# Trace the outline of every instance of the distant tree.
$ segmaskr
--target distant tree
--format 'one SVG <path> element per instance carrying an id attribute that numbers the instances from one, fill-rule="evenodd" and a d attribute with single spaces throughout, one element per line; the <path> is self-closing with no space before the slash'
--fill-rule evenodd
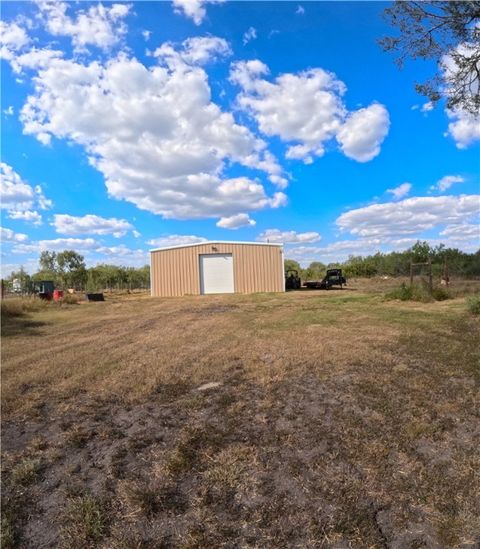
<path id="1" fill-rule="evenodd" d="M 150 281 L 150 270 L 149 266 L 145 266 L 141 268 L 135 268 L 131 267 L 126 269 L 126 277 L 128 286 L 130 289 L 137 288 L 148 288 Z"/>
<path id="2" fill-rule="evenodd" d="M 39 260 L 40 270 L 32 276 L 33 281 L 53 280 L 55 284 L 68 288 L 86 289 L 90 291 L 100 291 L 106 289 L 145 289 L 150 287 L 150 267 L 146 265 L 140 268 L 103 264 L 97 265 L 87 269 L 84 256 L 73 250 L 65 250 L 61 252 L 42 251 Z"/>
<path id="3" fill-rule="evenodd" d="M 300 265 L 297 261 L 290 259 L 285 259 L 284 264 L 285 271 L 290 270 L 296 270 L 300 272 L 301 271 L 301 267 Z"/>
<path id="4" fill-rule="evenodd" d="M 39 260 L 40 271 L 52 272 L 52 273 L 56 271 L 56 263 L 57 255 L 55 251 L 51 252 L 46 250 L 41 252 Z"/>
<path id="5" fill-rule="evenodd" d="M 101 264 L 87 269 L 87 280 L 86 284 L 87 288 L 92 291 L 96 290 L 111 289 L 122 289 L 126 288 L 133 289 L 144 289 L 149 287 L 150 283 L 150 269 L 148 265 L 140 268 L 128 267 L 124 267 L 106 264 Z"/>
<path id="6" fill-rule="evenodd" d="M 149 265 L 145 265 L 145 266 L 138 269 L 137 270 L 138 275 L 139 279 L 140 288 L 149 288 L 150 286 L 150 267 Z"/>
<path id="7" fill-rule="evenodd" d="M 317 261 L 318 262 L 313 262 L 304 270 L 303 277 L 307 280 L 318 280 L 323 278 L 326 270 L 326 266 L 322 263 Z"/>
<path id="8" fill-rule="evenodd" d="M 52 281 L 56 284 L 60 283 L 60 278 L 58 274 L 56 272 L 52 271 L 47 271 L 42 270 L 38 271 L 32 275 L 32 280 L 37 282 L 42 281 Z"/>
<path id="9" fill-rule="evenodd" d="M 410 252 L 409 253 L 413 262 L 427 262 L 429 258 L 432 259 L 434 255 L 434 249 L 430 247 L 427 241 L 422 242 L 418 241 L 406 252 Z"/>
<path id="10" fill-rule="evenodd" d="M 365 257 L 357 256 L 350 256 L 343 266 L 345 276 L 350 277 L 370 277 L 378 274 L 379 269 L 378 264 L 382 261 L 383 257 L 382 254 L 376 254 L 378 255 Z"/>
<path id="11" fill-rule="evenodd" d="M 464 266 L 463 274 L 467 276 L 480 276 L 480 249 L 475 253 L 470 255 Z"/>
<path id="12" fill-rule="evenodd" d="M 72 250 L 66 250 L 56 255 L 56 269 L 64 286 L 69 287 L 83 287 L 86 281 L 87 277 L 85 261 L 82 255 Z"/>
<path id="13" fill-rule="evenodd" d="M 442 244 L 432 247 L 427 242 L 417 241 L 412 247 L 402 252 L 378 253 L 367 256 L 350 256 L 346 261 L 327 264 L 326 268 L 342 268 L 346 277 L 368 277 L 380 275 L 397 276 L 407 276 L 410 271 L 410 262 L 425 262 L 431 257 L 434 276 L 443 276 L 446 260 L 449 276 L 480 277 L 480 250 L 474 253 L 467 253 L 457 249 L 447 248 Z M 302 280 L 314 280 L 319 278 L 324 274 L 320 269 L 321 263 L 314 262 L 307 268 L 300 271 Z"/>
<path id="14" fill-rule="evenodd" d="M 396 62 L 401 67 L 406 58 L 432 60 L 438 65 L 438 72 L 425 82 L 416 84 L 416 90 L 435 102 L 445 95 L 448 108 L 465 110 L 477 116 L 480 109 L 480 24 L 480 1 L 397 1 L 385 10 L 385 16 L 392 26 L 398 28 L 399 34 L 382 38 L 379 42 L 385 51 L 393 52 L 397 55 Z"/>

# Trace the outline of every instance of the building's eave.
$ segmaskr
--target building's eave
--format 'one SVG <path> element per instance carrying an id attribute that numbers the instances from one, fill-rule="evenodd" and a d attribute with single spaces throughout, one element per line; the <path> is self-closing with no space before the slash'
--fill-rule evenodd
<path id="1" fill-rule="evenodd" d="M 274 246 L 283 247 L 283 243 L 269 243 L 259 242 L 237 241 L 205 241 L 203 242 L 177 245 L 175 246 L 170 246 L 152 249 L 149 250 L 150 253 L 153 252 L 190 247 L 207 245 L 224 244 L 230 245 L 235 244 L 245 245 L 266 246 Z"/>

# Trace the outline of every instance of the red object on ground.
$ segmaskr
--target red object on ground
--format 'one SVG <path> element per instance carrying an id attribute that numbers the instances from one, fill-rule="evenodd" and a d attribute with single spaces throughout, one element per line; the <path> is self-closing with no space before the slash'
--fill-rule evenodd
<path id="1" fill-rule="evenodd" d="M 64 292 L 61 290 L 54 290 L 53 295 L 53 300 L 55 301 L 59 301 L 63 298 Z"/>

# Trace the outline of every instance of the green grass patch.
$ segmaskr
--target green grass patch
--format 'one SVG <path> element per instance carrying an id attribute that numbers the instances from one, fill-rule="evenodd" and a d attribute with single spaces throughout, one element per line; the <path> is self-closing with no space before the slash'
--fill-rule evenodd
<path id="1" fill-rule="evenodd" d="M 16 533 L 14 525 L 11 520 L 9 516 L 4 514 L 1 519 L 0 544 L 3 549 L 9 549 L 15 547 L 16 543 Z"/>
<path id="2" fill-rule="evenodd" d="M 477 295 L 467 298 L 467 306 L 468 310 L 472 315 L 479 316 L 480 314 L 480 295 Z"/>
<path id="3" fill-rule="evenodd" d="M 26 486 L 30 484 L 35 480 L 39 473 L 41 468 L 40 460 L 31 459 L 27 459 L 22 461 L 12 469 L 12 481 L 16 484 L 23 486 Z"/>
<path id="4" fill-rule="evenodd" d="M 426 327 L 433 329 L 436 327 L 446 325 L 447 322 L 456 316 L 454 312 L 448 311 L 442 311 L 441 315 L 436 314 L 436 310 L 424 310 L 414 309 L 409 307 L 401 308 L 397 306 L 384 306 L 382 307 L 372 307 L 369 311 L 369 316 L 391 326 L 400 326 L 407 329 L 412 328 L 416 329 L 422 327 Z"/>
<path id="5" fill-rule="evenodd" d="M 63 546 L 67 548 L 86 547 L 98 546 L 98 544 L 106 532 L 107 526 L 107 515 L 104 502 L 98 498 L 89 494 L 73 498 L 65 513 L 65 525 L 62 531 Z"/>

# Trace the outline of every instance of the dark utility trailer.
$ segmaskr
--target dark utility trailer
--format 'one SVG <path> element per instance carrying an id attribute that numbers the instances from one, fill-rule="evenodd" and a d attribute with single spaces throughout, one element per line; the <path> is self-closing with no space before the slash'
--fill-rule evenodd
<path id="1" fill-rule="evenodd" d="M 41 281 L 34 282 L 33 292 L 37 295 L 42 299 L 46 300 L 50 300 L 53 298 L 55 283 L 54 285 L 54 281 L 45 280 Z"/>
<path id="2" fill-rule="evenodd" d="M 328 269 L 325 276 L 321 281 L 312 281 L 304 282 L 304 286 L 308 288 L 315 289 L 325 289 L 327 290 L 334 286 L 339 286 L 343 289 L 343 285 L 346 285 L 346 278 L 343 276 L 342 269 Z"/>

